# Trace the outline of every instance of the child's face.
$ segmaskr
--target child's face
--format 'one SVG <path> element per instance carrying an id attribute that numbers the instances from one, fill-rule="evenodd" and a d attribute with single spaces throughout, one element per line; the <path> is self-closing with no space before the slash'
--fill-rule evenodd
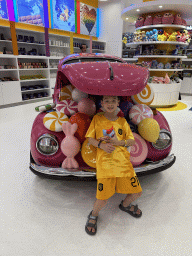
<path id="1" fill-rule="evenodd" d="M 116 110 L 118 106 L 120 101 L 119 101 L 117 96 L 103 96 L 103 100 L 101 100 L 101 103 L 102 107 L 106 110 L 104 111 L 111 113 L 116 111 L 114 110 Z"/>

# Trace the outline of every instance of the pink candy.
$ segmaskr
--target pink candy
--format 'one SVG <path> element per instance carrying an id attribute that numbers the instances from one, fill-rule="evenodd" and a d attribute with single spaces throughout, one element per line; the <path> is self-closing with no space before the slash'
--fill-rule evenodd
<path id="1" fill-rule="evenodd" d="M 135 124 L 138 125 L 143 119 L 148 118 L 153 118 L 153 113 L 151 109 L 147 105 L 143 104 L 137 104 L 139 105 L 134 105 L 131 109 L 129 113 L 130 120 Z"/>
<path id="2" fill-rule="evenodd" d="M 61 101 L 63 102 L 58 102 L 58 104 L 56 106 L 56 110 L 67 115 L 67 116 L 71 116 L 77 112 L 78 112 L 78 103 L 72 100 L 67 99 L 65 100 Z"/>

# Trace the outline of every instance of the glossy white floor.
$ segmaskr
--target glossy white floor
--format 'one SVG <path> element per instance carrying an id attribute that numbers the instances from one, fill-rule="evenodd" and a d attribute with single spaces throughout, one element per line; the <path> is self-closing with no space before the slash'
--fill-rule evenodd
<path id="1" fill-rule="evenodd" d="M 143 189 L 143 195 L 137 202 L 144 215 L 138 220 L 119 210 L 118 206 L 124 195 L 116 194 L 109 201 L 105 209 L 101 211 L 98 222 L 98 231 L 95 237 L 89 236 L 84 229 L 87 218 L 95 200 L 96 182 L 57 181 L 39 178 L 32 173 L 29 169 L 30 132 L 33 121 L 37 114 L 34 110 L 35 106 L 42 105 L 37 103 L 22 106 L 0 109 L 0 179 L 1 183 L 0 190 L 0 256 L 34 256 L 38 255 L 45 256 L 70 255 L 133 255 L 186 256 L 192 254 L 190 247 L 192 229 L 191 225 L 192 209 L 191 199 L 192 171 L 192 111 L 188 111 L 192 106 L 192 97 L 182 95 L 182 102 L 187 103 L 188 108 L 182 111 L 168 112 L 163 112 L 170 125 L 174 139 L 172 151 L 177 157 L 176 163 L 169 169 L 161 173 L 139 178 Z"/>

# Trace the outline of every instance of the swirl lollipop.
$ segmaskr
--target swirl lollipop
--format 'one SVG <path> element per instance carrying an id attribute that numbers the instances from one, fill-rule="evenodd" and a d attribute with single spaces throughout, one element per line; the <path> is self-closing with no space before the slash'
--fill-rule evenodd
<path id="1" fill-rule="evenodd" d="M 153 113 L 151 109 L 147 105 L 141 104 L 137 104 L 139 105 L 134 105 L 131 109 L 129 113 L 130 121 L 134 122 L 133 123 L 138 125 L 143 119 L 148 118 L 153 118 Z"/>
<path id="2" fill-rule="evenodd" d="M 131 98 L 135 104 L 144 104 L 149 105 L 153 102 L 154 98 L 154 92 L 151 86 L 147 84 L 145 88 L 139 93 L 135 95 L 131 96 Z"/>

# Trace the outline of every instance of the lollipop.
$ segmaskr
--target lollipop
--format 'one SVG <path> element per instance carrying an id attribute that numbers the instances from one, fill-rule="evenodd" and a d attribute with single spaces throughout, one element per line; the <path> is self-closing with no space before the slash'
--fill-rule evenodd
<path id="1" fill-rule="evenodd" d="M 59 100 L 62 101 L 68 99 L 72 99 L 72 92 L 75 87 L 71 85 L 66 85 L 68 86 L 65 86 L 61 89 L 59 97 Z"/>
<path id="2" fill-rule="evenodd" d="M 53 111 L 55 112 L 51 112 L 45 115 L 43 119 L 43 123 L 46 128 L 51 131 L 59 132 L 62 131 L 62 124 L 66 122 L 68 122 L 68 117 L 64 114 L 59 112 Z"/>
<path id="3" fill-rule="evenodd" d="M 76 88 L 72 91 L 72 98 L 75 102 L 79 102 L 80 101 L 84 98 L 88 98 L 88 94 L 81 91 Z"/>
<path id="4" fill-rule="evenodd" d="M 56 110 L 69 116 L 70 116 L 76 113 L 77 111 L 78 113 L 78 103 L 72 100 L 65 100 L 61 102 L 58 102 L 57 106 L 56 104 Z"/>
<path id="5" fill-rule="evenodd" d="M 133 123 L 138 125 L 143 119 L 148 118 L 153 118 L 153 113 L 151 109 L 147 106 L 143 104 L 137 104 L 139 105 L 134 105 L 131 109 L 129 113 L 129 115 L 130 119 Z"/>
<path id="6" fill-rule="evenodd" d="M 134 139 L 135 139 L 135 143 L 132 147 L 131 145 L 130 160 L 133 166 L 137 166 L 144 162 L 147 156 L 148 152 L 148 148 L 146 143 L 144 139 L 139 135 L 135 133 L 133 133 Z M 129 152 L 129 149 L 128 150 Z"/>
<path id="7" fill-rule="evenodd" d="M 132 99 L 135 104 L 144 104 L 149 105 L 153 102 L 154 96 L 154 92 L 151 86 L 147 84 L 145 88 L 139 93 L 135 95 L 131 96 Z"/>

